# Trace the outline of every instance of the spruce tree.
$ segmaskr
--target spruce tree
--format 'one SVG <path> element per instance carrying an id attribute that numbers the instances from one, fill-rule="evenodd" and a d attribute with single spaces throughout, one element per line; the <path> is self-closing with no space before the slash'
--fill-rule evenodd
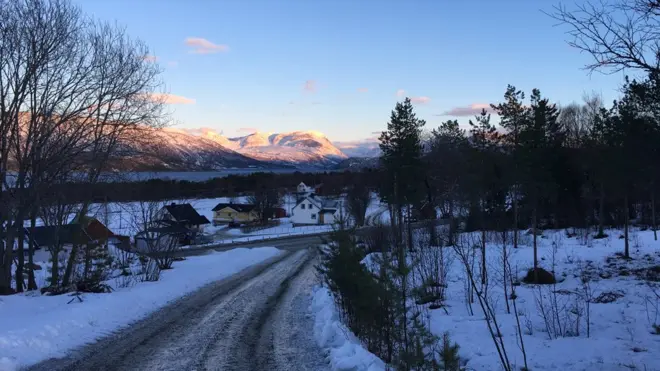
<path id="1" fill-rule="evenodd" d="M 410 211 L 410 205 L 418 204 L 423 197 L 420 187 L 424 178 L 422 135 L 422 130 L 426 121 L 417 118 L 413 110 L 413 105 L 408 97 L 402 102 L 397 103 L 391 114 L 391 118 L 387 125 L 387 130 L 382 132 L 379 138 L 382 155 L 380 159 L 386 177 L 381 184 L 381 195 L 385 201 L 393 207 L 394 213 L 392 220 L 396 223 L 399 232 L 398 239 L 402 240 L 402 209 L 405 204 Z M 412 238 L 409 232 L 409 248 L 414 248 L 410 244 Z"/>

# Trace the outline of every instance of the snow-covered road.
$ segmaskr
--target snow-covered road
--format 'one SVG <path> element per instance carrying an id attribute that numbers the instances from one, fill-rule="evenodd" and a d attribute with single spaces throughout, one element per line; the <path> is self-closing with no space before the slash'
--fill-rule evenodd
<path id="1" fill-rule="evenodd" d="M 314 251 L 307 249 L 280 255 L 230 277 L 207 286 L 130 327 L 100 341 L 72 353 L 67 358 L 46 361 L 34 366 L 31 370 L 274 370 L 323 370 L 329 368 L 322 351 L 313 339 L 313 321 L 308 315 L 309 294 L 314 281 Z"/>

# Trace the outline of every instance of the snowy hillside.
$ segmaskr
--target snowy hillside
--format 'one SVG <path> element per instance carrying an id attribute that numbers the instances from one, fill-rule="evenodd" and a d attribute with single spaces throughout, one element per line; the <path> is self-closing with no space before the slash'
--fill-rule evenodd
<path id="1" fill-rule="evenodd" d="M 189 129 L 166 128 L 161 130 L 142 128 L 124 138 L 120 146 L 121 150 L 113 163 L 114 169 L 127 170 L 214 170 L 233 167 L 238 168 L 253 167 L 257 168 L 290 167 L 302 166 L 306 167 L 333 168 L 348 157 L 321 133 L 312 131 L 298 131 L 287 133 L 263 133 L 257 132 L 243 137 L 229 138 L 208 128 Z"/>
<path id="2" fill-rule="evenodd" d="M 265 133 L 257 132 L 244 137 L 230 138 L 230 148 L 244 155 L 257 160 L 275 163 L 285 163 L 326 166 L 336 164 L 348 157 L 321 133 L 312 131 L 296 131 L 288 133 Z"/>
<path id="3" fill-rule="evenodd" d="M 122 139 L 120 146 L 120 150 L 112 161 L 112 168 L 126 170 L 190 170 L 194 171 L 205 170 L 216 170 L 235 167 L 242 168 L 252 167 L 263 168 L 268 168 L 270 165 L 240 154 L 224 146 L 214 137 L 192 135 L 187 131 L 169 128 L 159 130 L 142 128 Z"/>
<path id="4" fill-rule="evenodd" d="M 381 153 L 379 145 L 379 141 L 375 139 L 365 139 L 367 140 L 351 141 L 339 142 L 335 142 L 335 145 L 345 154 L 349 157 L 371 158 L 380 156 Z"/>

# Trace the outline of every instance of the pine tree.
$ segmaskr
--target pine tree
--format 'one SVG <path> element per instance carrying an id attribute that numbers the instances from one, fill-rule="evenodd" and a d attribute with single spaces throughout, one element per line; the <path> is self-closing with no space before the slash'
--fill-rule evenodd
<path id="1" fill-rule="evenodd" d="M 513 189 L 512 193 L 513 207 L 513 222 L 514 228 L 513 245 L 514 249 L 518 247 L 518 239 L 519 215 L 518 211 L 519 195 L 519 161 L 520 133 L 525 122 L 528 118 L 528 110 L 523 103 L 525 96 L 523 92 L 517 89 L 512 85 L 508 85 L 504 96 L 505 102 L 495 105 L 490 106 L 500 118 L 500 126 L 507 131 L 503 138 L 511 153 L 513 170 L 512 173 Z"/>
<path id="2" fill-rule="evenodd" d="M 492 177 L 495 164 L 493 158 L 497 150 L 497 140 L 498 138 L 496 129 L 490 122 L 490 116 L 484 108 L 479 116 L 475 117 L 476 123 L 471 120 L 469 122 L 470 128 L 470 138 L 472 149 L 472 162 L 473 168 L 471 172 L 474 178 L 474 185 L 472 188 L 474 192 L 472 199 L 477 206 L 473 208 L 478 214 L 479 228 L 482 234 L 481 239 L 481 252 L 482 256 L 481 267 L 481 276 L 482 284 L 485 284 L 487 276 L 486 267 L 486 204 L 491 195 L 494 190 L 490 185 L 490 178 Z"/>
<path id="3" fill-rule="evenodd" d="M 539 89 L 533 89 L 531 96 L 530 118 L 525 121 L 519 136 L 522 171 L 522 179 L 528 194 L 531 216 L 534 256 L 533 260 L 535 279 L 538 272 L 538 254 L 537 245 L 538 223 L 538 212 L 540 200 L 551 192 L 553 183 L 549 167 L 550 159 L 553 154 L 552 149 L 562 145 L 565 137 L 564 132 L 558 120 L 559 112 L 555 104 L 550 104 L 548 99 L 542 98 Z"/>
<path id="4" fill-rule="evenodd" d="M 442 212 L 449 220 L 449 232 L 446 243 L 450 246 L 455 244 L 458 223 L 455 217 L 455 211 L 463 196 L 462 189 L 466 180 L 467 168 L 467 140 L 465 130 L 460 128 L 457 120 L 448 120 L 440 125 L 437 129 L 433 129 L 431 133 L 430 150 L 427 156 L 427 170 L 431 184 L 440 198 L 440 205 Z"/>

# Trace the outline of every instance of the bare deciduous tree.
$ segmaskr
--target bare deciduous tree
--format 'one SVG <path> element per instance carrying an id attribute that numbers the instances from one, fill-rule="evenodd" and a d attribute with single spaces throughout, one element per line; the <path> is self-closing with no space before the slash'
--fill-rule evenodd
<path id="1" fill-rule="evenodd" d="M 6 228 L 6 236 L 0 257 L 0 292 L 11 292 L 12 249 L 4 246 L 13 246 L 17 231 L 25 218 L 37 208 L 42 185 L 67 180 L 62 174 L 77 175 L 77 181 L 96 182 L 116 151 L 122 138 L 140 138 L 140 130 L 160 125 L 163 117 L 163 95 L 154 94 L 160 85 L 158 65 L 146 60 L 148 50 L 141 42 L 130 39 L 122 29 L 90 20 L 67 0 L 0 1 L 0 96 L 0 181 L 5 190 L 1 197 L 13 200 L 12 209 L 0 209 L 0 225 Z M 74 247 L 63 283 L 67 283 L 77 252 Z M 86 215 L 88 207 L 88 201 L 78 211 L 78 215 Z M 22 275 L 20 263 L 16 275 Z"/>
<path id="2" fill-rule="evenodd" d="M 247 197 L 247 203 L 254 205 L 259 217 L 259 221 L 263 224 L 267 223 L 270 215 L 272 216 L 274 208 L 281 206 L 282 202 L 280 195 L 276 189 L 267 189 L 266 188 L 253 192 L 253 194 Z"/>
<path id="3" fill-rule="evenodd" d="M 573 9 L 560 4 L 547 14 L 569 28 L 567 41 L 570 46 L 587 53 L 593 58 L 593 62 L 584 67 L 591 72 L 598 71 L 615 73 L 626 69 L 636 69 L 648 72 L 660 72 L 660 34 L 657 30 L 660 25 L 660 2 L 653 0 L 618 0 L 614 1 L 592 0 L 582 4 L 576 4 Z"/>
<path id="4" fill-rule="evenodd" d="M 151 201 L 140 201 L 134 206 L 132 212 L 132 228 L 135 234 L 136 251 L 145 255 L 141 258 L 143 261 L 143 272 L 146 281 L 154 281 L 158 279 L 161 270 L 170 269 L 176 257 L 177 252 L 180 251 L 179 239 L 184 231 L 175 224 L 168 224 L 163 221 L 160 212 L 167 202 Z"/>

